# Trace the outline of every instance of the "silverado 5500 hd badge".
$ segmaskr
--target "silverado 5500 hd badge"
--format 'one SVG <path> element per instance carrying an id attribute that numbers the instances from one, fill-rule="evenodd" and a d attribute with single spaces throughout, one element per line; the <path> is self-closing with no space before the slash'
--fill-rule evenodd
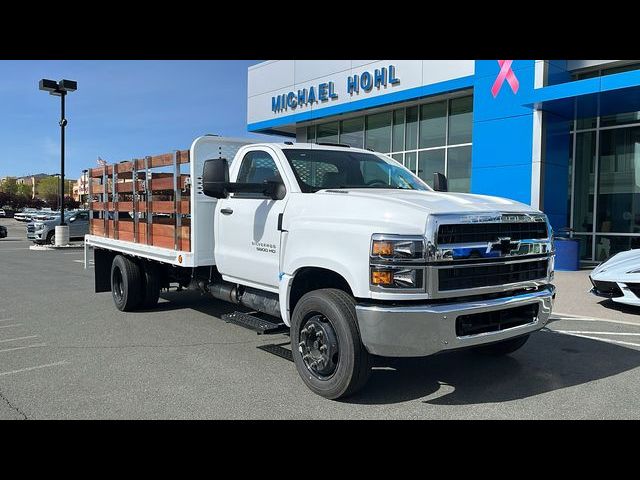
<path id="1" fill-rule="evenodd" d="M 275 254 L 276 252 L 276 245 L 274 244 L 258 242 L 252 241 L 252 246 L 256 247 L 256 251 L 270 253 Z"/>

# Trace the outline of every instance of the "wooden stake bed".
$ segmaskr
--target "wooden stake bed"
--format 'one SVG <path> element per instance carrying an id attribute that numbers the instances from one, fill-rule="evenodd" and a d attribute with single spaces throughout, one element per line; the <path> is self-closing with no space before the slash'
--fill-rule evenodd
<path id="1" fill-rule="evenodd" d="M 251 144 L 251 140 L 210 135 L 205 135 L 195 139 L 189 149 L 89 169 L 90 233 L 85 236 L 85 268 L 87 264 L 89 248 L 104 249 L 186 268 L 215 265 L 215 246 L 214 223 L 217 199 L 204 195 L 202 177 L 205 162 L 209 159 L 224 158 L 231 162 L 242 147 Z"/>
<path id="2" fill-rule="evenodd" d="M 181 174 L 181 166 L 190 162 L 190 153 L 187 149 L 170 154 L 165 154 L 89 169 L 90 227 L 90 235 L 182 252 L 191 252 L 191 216 L 192 208 L 190 174 Z"/>

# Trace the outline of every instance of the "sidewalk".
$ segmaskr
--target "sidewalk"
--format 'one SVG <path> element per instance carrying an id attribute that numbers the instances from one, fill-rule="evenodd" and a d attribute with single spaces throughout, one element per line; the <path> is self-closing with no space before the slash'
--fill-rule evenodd
<path id="1" fill-rule="evenodd" d="M 630 321 L 640 325 L 640 309 L 615 303 L 611 301 L 588 293 L 592 286 L 588 277 L 591 269 L 572 272 L 556 271 L 554 282 L 557 288 L 557 294 L 554 306 L 554 313 L 577 315 L 593 318 L 599 318 L 623 321 Z"/>

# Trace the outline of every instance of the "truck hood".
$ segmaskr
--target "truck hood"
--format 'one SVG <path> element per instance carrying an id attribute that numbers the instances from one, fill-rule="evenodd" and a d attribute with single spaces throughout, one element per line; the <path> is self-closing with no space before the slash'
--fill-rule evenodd
<path id="1" fill-rule="evenodd" d="M 387 189 L 333 189 L 329 190 L 322 190 L 316 193 L 320 195 L 336 195 L 343 196 L 347 193 L 351 199 L 359 198 L 373 203 L 382 201 L 394 204 L 398 207 L 407 207 L 429 214 L 481 212 L 494 212 L 499 211 L 533 213 L 539 211 L 526 204 L 505 198 L 492 196 L 462 193 L 426 191 Z"/>

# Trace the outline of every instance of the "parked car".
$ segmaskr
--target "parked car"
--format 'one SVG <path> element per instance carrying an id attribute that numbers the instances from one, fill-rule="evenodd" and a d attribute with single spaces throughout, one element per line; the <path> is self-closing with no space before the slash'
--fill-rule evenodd
<path id="1" fill-rule="evenodd" d="M 59 223 L 59 214 L 58 216 L 46 217 L 46 220 L 39 220 L 28 223 L 27 228 L 27 238 L 38 244 L 55 244 L 55 228 Z M 71 211 L 65 213 L 65 222 L 69 227 L 69 235 L 70 239 L 83 239 L 85 234 L 89 234 L 89 212 L 85 210 L 83 211 Z"/>
<path id="2" fill-rule="evenodd" d="M 0 238 L 4 238 L 7 237 L 8 234 L 7 229 L 5 226 L 1 226 L 0 224 Z"/>
<path id="3" fill-rule="evenodd" d="M 5 211 L 4 209 L 0 209 L 0 217 L 5 217 L 7 216 Z"/>
<path id="4" fill-rule="evenodd" d="M 33 215 L 37 214 L 38 212 L 37 210 L 33 209 L 24 209 L 24 210 L 20 212 L 16 212 L 14 215 L 14 219 L 23 222 L 28 222 L 32 220 Z"/>
<path id="5" fill-rule="evenodd" d="M 591 291 L 595 295 L 611 299 L 612 301 L 629 305 L 640 306 L 640 248 L 618 253 L 596 267 L 591 273 L 589 277 L 593 287 Z"/>

